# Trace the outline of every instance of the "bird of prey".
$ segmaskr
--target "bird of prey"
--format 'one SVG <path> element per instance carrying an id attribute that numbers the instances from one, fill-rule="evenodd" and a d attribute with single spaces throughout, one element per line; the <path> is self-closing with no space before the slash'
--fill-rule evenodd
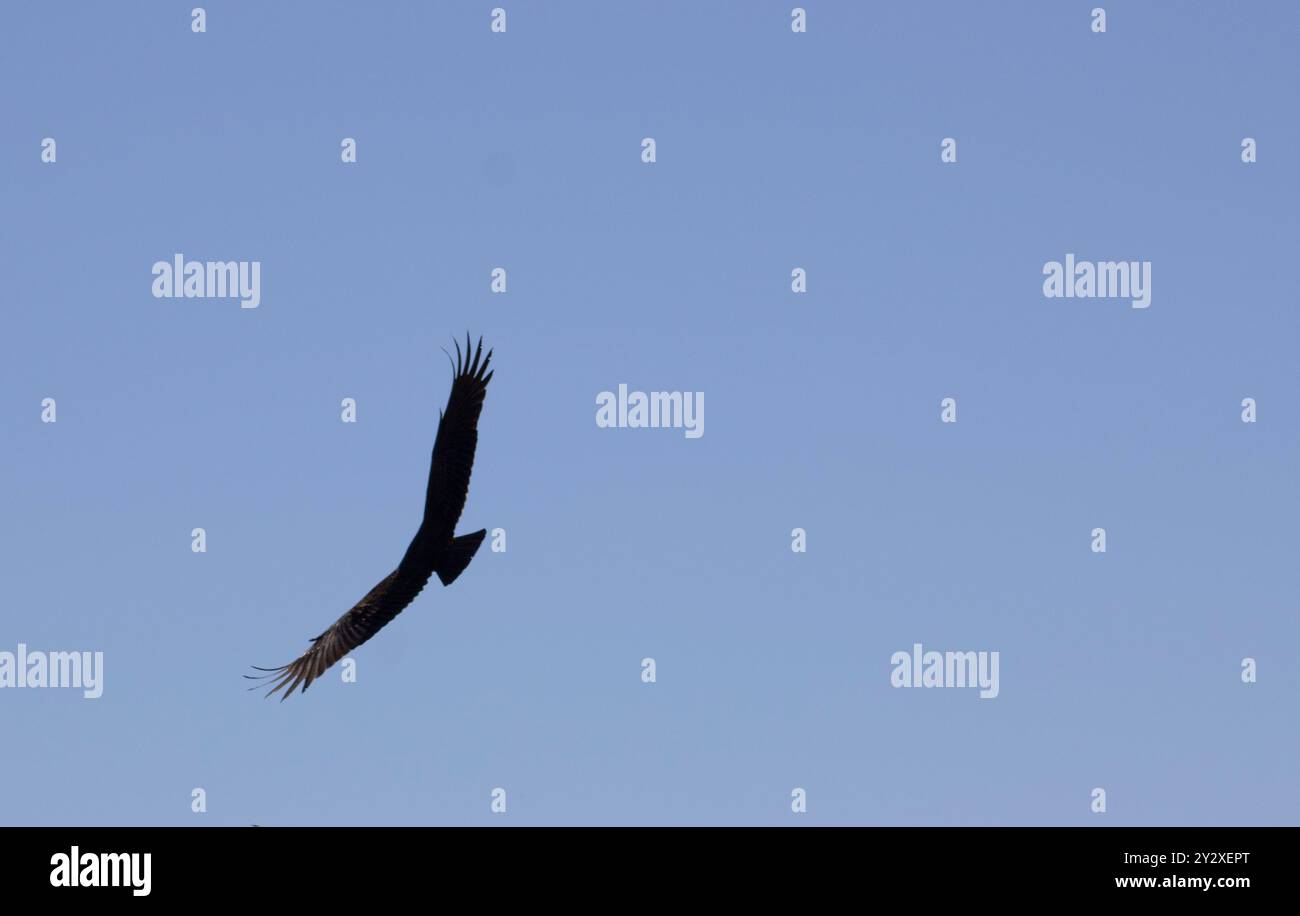
<path id="1" fill-rule="evenodd" d="M 397 568 L 372 588 L 369 593 L 320 635 L 311 640 L 312 645 L 299 659 L 278 668 L 253 668 L 265 674 L 244 676 L 262 682 L 249 689 L 269 686 L 267 698 L 282 690 L 282 702 L 300 686 L 302 693 L 333 664 L 370 639 L 412 602 L 435 572 L 444 586 L 449 585 L 465 570 L 486 535 L 485 529 L 457 537 L 453 534 L 466 500 L 477 443 L 477 425 L 485 398 L 486 388 L 494 373 L 488 371 L 492 350 L 483 357 L 481 337 L 471 358 L 469 335 L 463 356 L 457 343 L 453 382 L 445 411 L 441 413 L 433 449 L 422 522 Z"/>

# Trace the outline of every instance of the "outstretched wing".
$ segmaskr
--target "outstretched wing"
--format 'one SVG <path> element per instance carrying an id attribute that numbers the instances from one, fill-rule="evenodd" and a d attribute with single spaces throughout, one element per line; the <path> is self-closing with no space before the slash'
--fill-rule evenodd
<path id="1" fill-rule="evenodd" d="M 283 689 L 282 702 L 300 685 L 304 693 L 311 683 L 335 663 L 366 642 L 410 604 L 424 587 L 433 572 L 431 567 L 420 570 L 398 568 L 373 588 L 366 596 L 325 631 L 313 639 L 311 648 L 292 663 L 274 669 L 256 668 L 266 674 L 244 676 L 262 682 L 249 689 L 269 686 L 267 698 Z"/>
<path id="2" fill-rule="evenodd" d="M 427 489 L 423 529 L 434 540 L 450 539 L 465 505 L 477 443 L 477 425 L 483 406 L 487 385 L 493 373 L 488 371 L 492 350 L 483 357 L 481 337 L 471 360 L 470 355 L 470 340 L 468 336 L 464 355 L 456 342 L 457 357 L 455 375 L 445 411 L 441 415 L 432 453 Z"/>
<path id="3" fill-rule="evenodd" d="M 485 530 L 453 539 L 454 529 L 465 504 L 477 441 L 477 425 L 492 372 L 488 371 L 492 350 L 483 356 L 481 338 L 471 360 L 469 335 L 464 355 L 457 344 L 455 374 L 446 409 L 441 416 L 432 455 L 423 521 L 398 567 L 328 629 L 312 640 L 312 646 L 294 662 L 277 668 L 255 668 L 265 674 L 246 677 L 263 682 L 251 688 L 269 686 L 268 697 L 283 690 L 282 701 L 300 687 L 303 692 L 331 666 L 370 639 L 413 601 L 436 571 L 445 585 L 454 581 L 471 559 L 486 534 Z"/>

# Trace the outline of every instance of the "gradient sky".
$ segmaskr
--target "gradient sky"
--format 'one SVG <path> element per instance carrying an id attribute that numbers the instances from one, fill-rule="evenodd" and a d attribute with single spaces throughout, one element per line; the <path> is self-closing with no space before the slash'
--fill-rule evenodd
<path id="1" fill-rule="evenodd" d="M 790 32 L 790 3 L 510 3 L 507 34 L 488 30 L 490 3 L 207 3 L 207 34 L 190 33 L 189 3 L 5 4 L 0 16 L 0 511 L 0 650 L 103 650 L 105 695 L 91 702 L 74 690 L 0 690 L 0 824 L 1293 824 L 1299 822 L 1297 556 L 1296 242 L 1300 7 L 1293 3 L 1107 2 L 1108 33 L 1091 33 L 1088 2 L 808 4 L 809 33 Z M 247 666 L 286 663 L 395 565 L 419 522 L 431 440 L 451 376 L 441 349 L 469 328 L 497 350 L 463 530 L 505 527 L 508 551 L 480 553 L 452 588 L 433 585 L 355 657 L 359 682 L 342 685 L 337 670 L 283 705 L 243 690 Z M 918 641 L 930 649 L 999 651 L 1001 694 L 890 688 L 890 655 Z M 1042 297 L 1042 264 L 1065 256 L 1152 261 L 1153 304 Z M 261 308 L 222 299 L 153 299 L 150 266 L 175 255 L 262 262 Z M 706 392 L 705 435 L 596 427 L 595 395 L 618 386 Z M 940 399 L 958 398 L 958 423 L 939 423 Z M 941 138 L 958 139 L 958 164 L 939 163 Z M 340 423 L 341 398 L 357 398 L 359 423 Z M 341 138 L 357 138 L 358 163 L 340 163 Z M 488 290 L 494 266 L 509 270 L 508 293 Z M 1241 398 L 1258 400 L 1259 423 L 1240 422 Z M 808 269 L 808 293 L 789 291 L 793 267 Z M 508 790 L 508 814 L 488 810 L 495 786 Z M 1089 811 L 1092 788 L 1107 788 L 1107 814 Z M 1258 684 L 1241 683 L 1244 656 L 1258 659 Z M 808 790 L 808 813 L 790 813 L 794 786 Z M 39 422 L 44 397 L 57 398 L 58 423 Z M 657 139 L 658 162 L 639 161 L 643 136 Z M 57 164 L 39 162 L 45 136 L 58 140 Z M 1089 550 L 1095 526 L 1108 529 L 1108 553 Z M 640 682 L 644 656 L 657 659 L 658 683 Z M 793 527 L 808 530 L 807 554 L 790 551 Z M 190 812 L 192 788 L 207 790 L 208 813 Z M 207 529 L 208 552 L 190 552 L 193 527 Z M 1239 160 L 1245 136 L 1259 143 L 1257 164 Z"/>

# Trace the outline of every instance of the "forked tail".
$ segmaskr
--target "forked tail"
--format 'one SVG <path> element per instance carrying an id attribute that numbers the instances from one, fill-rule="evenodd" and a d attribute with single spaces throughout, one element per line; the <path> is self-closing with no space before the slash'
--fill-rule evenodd
<path id="1" fill-rule="evenodd" d="M 450 544 L 435 559 L 434 570 L 444 586 L 450 585 L 466 568 L 486 536 L 486 528 L 479 531 L 453 538 Z"/>

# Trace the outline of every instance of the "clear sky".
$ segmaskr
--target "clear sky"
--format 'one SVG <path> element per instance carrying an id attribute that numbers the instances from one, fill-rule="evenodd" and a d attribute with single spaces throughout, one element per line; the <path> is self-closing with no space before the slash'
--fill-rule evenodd
<path id="1" fill-rule="evenodd" d="M 1107 32 L 1093 33 L 1088 2 L 808 3 L 808 32 L 792 33 L 788 2 L 630 3 L 207 3 L 207 32 L 192 33 L 189 2 L 4 4 L 0 24 L 0 651 L 103 651 L 103 696 L 67 689 L 0 689 L 0 822 L 8 824 L 1292 824 L 1300 822 L 1297 585 L 1296 242 L 1300 5 L 1107 2 Z M 337 671 L 282 705 L 243 690 L 247 666 L 287 663 L 396 564 L 419 522 L 433 431 L 451 379 L 441 348 L 468 329 L 497 349 L 463 530 L 505 528 L 507 551 L 482 550 L 458 582 L 431 588 L 356 655 L 356 684 Z M 180 253 L 191 259 L 260 261 L 262 302 L 152 297 L 152 264 Z M 890 687 L 892 653 L 924 648 L 999 652 L 1000 693 Z M 1151 261 L 1152 302 L 1043 297 L 1043 264 L 1065 258 Z M 618 387 L 705 393 L 705 431 L 598 428 L 595 396 Z M 507 7 L 507 32 L 490 32 L 491 6 Z M 942 138 L 957 140 L 957 163 L 940 163 Z M 492 268 L 508 270 L 508 292 L 490 291 Z M 957 423 L 939 421 L 945 397 L 957 399 Z M 345 397 L 356 398 L 358 423 L 340 422 Z M 356 138 L 357 162 L 341 162 L 342 138 Z M 1258 162 L 1242 163 L 1242 138 L 1256 139 Z M 1258 423 L 1242 423 L 1242 399 L 1256 399 Z M 791 292 L 793 268 L 807 270 L 807 293 Z M 507 813 L 489 810 L 495 787 L 507 790 Z M 793 788 L 807 790 L 807 813 L 791 812 Z M 42 399 L 56 399 L 57 423 L 41 422 Z M 1107 790 L 1107 813 L 1090 810 L 1094 787 Z M 207 813 L 191 812 L 193 788 L 206 790 Z"/>

